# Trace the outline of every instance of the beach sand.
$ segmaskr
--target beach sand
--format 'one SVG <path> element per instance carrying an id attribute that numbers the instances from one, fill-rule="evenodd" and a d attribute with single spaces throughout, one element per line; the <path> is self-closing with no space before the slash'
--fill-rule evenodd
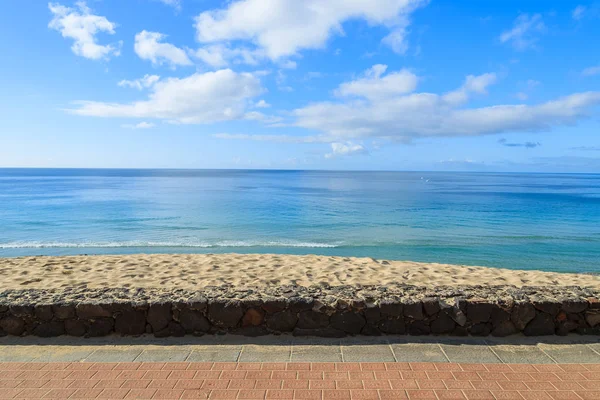
<path id="1" fill-rule="evenodd" d="M 254 254 L 208 254 L 154 255 L 122 255 L 0 258 L 0 290 L 15 289 L 54 289 L 72 287 L 107 288 L 124 287 L 200 289 L 205 286 L 230 284 L 238 287 L 295 284 L 306 286 L 325 282 L 331 285 L 378 284 L 402 283 L 420 286 L 489 285 L 541 286 L 575 286 L 600 288 L 600 277 L 596 275 L 555 273 L 402 261 L 388 261 L 365 258 Z"/>

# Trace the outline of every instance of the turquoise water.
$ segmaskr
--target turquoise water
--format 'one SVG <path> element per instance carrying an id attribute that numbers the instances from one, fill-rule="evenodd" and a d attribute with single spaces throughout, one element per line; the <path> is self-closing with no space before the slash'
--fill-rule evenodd
<path id="1" fill-rule="evenodd" d="M 556 271 L 600 272 L 600 175 L 582 174 L 514 174 L 492 173 L 273 171 L 171 170 L 110 170 L 0 169 L 0 256 L 141 253 L 213 253 L 232 252 L 312 254 L 354 256 Z"/>

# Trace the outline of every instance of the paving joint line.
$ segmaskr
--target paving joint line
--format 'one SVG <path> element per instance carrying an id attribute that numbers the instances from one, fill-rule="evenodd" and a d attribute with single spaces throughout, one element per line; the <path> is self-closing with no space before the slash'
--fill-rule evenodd
<path id="1" fill-rule="evenodd" d="M 500 362 L 502 364 L 506 364 L 504 360 L 493 350 L 492 346 L 490 346 L 486 341 L 486 346 L 494 355 Z"/>
<path id="2" fill-rule="evenodd" d="M 549 357 L 555 364 L 562 364 L 559 362 L 553 357 L 548 353 L 541 347 L 540 347 L 538 343 L 535 347 L 539 349 L 542 353 Z"/>
<path id="3" fill-rule="evenodd" d="M 593 352 L 599 355 L 600 355 L 600 352 L 597 351 L 592 347 L 591 346 L 589 343 L 585 343 L 586 348 L 587 347 Z"/>
<path id="4" fill-rule="evenodd" d="M 449 357 L 444 350 L 441 344 L 440 343 L 436 343 L 440 349 L 440 350 L 444 356 L 448 361 L 450 363 L 454 362 L 452 361 L 451 361 Z"/>

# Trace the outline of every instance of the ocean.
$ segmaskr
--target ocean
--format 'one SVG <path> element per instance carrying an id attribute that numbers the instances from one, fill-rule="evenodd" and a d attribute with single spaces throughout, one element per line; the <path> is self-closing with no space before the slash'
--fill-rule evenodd
<path id="1" fill-rule="evenodd" d="M 225 170 L 11 169 L 0 169 L 0 256 L 151 253 L 279 253 L 348 256 L 567 272 L 600 272 L 600 174 L 539 174 L 431 172 L 365 172 Z"/>

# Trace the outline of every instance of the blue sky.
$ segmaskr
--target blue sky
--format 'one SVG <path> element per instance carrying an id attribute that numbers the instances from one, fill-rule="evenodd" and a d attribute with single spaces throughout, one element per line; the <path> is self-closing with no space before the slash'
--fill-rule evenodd
<path id="1" fill-rule="evenodd" d="M 0 18 L 0 50 L 4 57 L 0 67 L 0 167 L 217 168 L 253 168 L 600 172 L 600 3 L 592 1 L 538 1 L 312 0 L 104 0 L 43 2 L 6 0 Z"/>

